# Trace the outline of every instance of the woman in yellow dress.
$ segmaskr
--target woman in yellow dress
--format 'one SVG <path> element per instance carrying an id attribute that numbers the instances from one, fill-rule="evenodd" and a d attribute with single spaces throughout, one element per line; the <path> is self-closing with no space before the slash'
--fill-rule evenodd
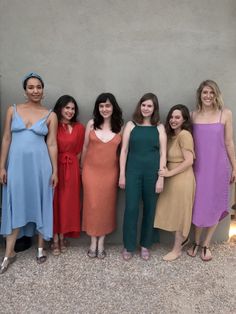
<path id="1" fill-rule="evenodd" d="M 188 108 L 183 105 L 174 105 L 169 112 L 166 121 L 166 130 L 168 139 L 167 150 L 167 167 L 164 169 L 159 171 L 159 175 L 165 177 L 165 183 L 163 192 L 160 194 L 156 209 L 154 227 L 166 230 L 171 232 L 175 232 L 175 238 L 174 245 L 171 251 L 163 257 L 164 260 L 171 261 L 176 259 L 181 256 L 183 247 L 188 243 L 188 236 L 191 225 L 192 212 L 195 190 L 195 180 L 192 167 L 195 156 L 193 140 L 191 132 L 192 127 L 191 120 Z"/>

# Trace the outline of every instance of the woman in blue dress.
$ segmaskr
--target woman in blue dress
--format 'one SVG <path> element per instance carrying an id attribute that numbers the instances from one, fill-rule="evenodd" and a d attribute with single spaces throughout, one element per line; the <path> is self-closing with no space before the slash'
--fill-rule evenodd
<path id="1" fill-rule="evenodd" d="M 46 261 L 46 257 L 44 249 L 44 239 L 48 240 L 52 237 L 53 227 L 52 220 L 53 212 L 52 203 L 53 189 L 57 183 L 57 146 L 56 142 L 57 122 L 56 114 L 50 111 L 40 103 L 43 97 L 44 83 L 41 77 L 35 73 L 28 73 L 23 80 L 23 86 L 27 99 L 26 103 L 10 106 L 7 111 L 2 142 L 0 172 L 0 181 L 3 185 L 2 196 L 2 217 L 1 232 L 6 238 L 6 249 L 0 270 L 0 274 L 5 272 L 10 264 L 16 260 L 16 254 L 14 250 L 16 239 L 25 236 L 33 236 L 36 231 L 38 235 L 38 249 L 36 258 L 38 263 L 42 263 Z"/>

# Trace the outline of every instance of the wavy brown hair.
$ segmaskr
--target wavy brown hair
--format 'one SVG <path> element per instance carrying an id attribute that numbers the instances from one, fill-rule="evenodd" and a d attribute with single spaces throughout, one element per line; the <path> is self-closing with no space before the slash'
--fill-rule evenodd
<path id="1" fill-rule="evenodd" d="M 135 122 L 139 124 L 143 124 L 144 117 L 143 116 L 141 112 L 141 104 L 145 101 L 150 100 L 152 101 L 154 106 L 154 110 L 150 120 L 151 125 L 156 125 L 160 122 L 159 109 L 159 104 L 158 99 L 156 95 L 152 93 L 147 93 L 143 95 L 139 101 L 133 114 L 133 119 Z"/>
<path id="2" fill-rule="evenodd" d="M 165 128 L 166 129 L 167 137 L 169 138 L 175 135 L 174 130 L 171 128 L 170 123 L 169 124 L 173 111 L 177 110 L 181 111 L 184 121 L 182 125 L 182 130 L 186 130 L 192 133 L 192 124 L 189 110 L 186 106 L 181 104 L 176 104 L 178 105 L 174 105 L 169 111 L 166 119 Z"/>

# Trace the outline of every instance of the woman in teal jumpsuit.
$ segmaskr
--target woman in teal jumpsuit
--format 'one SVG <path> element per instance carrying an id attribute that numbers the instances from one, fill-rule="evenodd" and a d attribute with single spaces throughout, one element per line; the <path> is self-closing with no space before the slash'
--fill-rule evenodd
<path id="1" fill-rule="evenodd" d="M 157 197 L 157 193 L 160 193 L 163 189 L 164 180 L 163 177 L 158 177 L 158 173 L 159 169 L 163 169 L 166 163 L 166 136 L 164 127 L 159 120 L 159 106 L 157 96 L 151 93 L 146 93 L 140 100 L 133 115 L 133 121 L 129 121 L 124 129 L 122 146 L 120 160 L 120 171 L 119 186 L 126 190 L 126 204 L 124 216 L 123 233 L 124 249 L 122 255 L 125 260 L 129 260 L 132 256 L 136 248 L 137 234 L 137 226 L 140 208 L 140 200 L 143 200 L 143 215 L 142 219 L 140 244 L 141 248 L 141 258 L 148 260 L 150 256 L 149 249 L 153 242 L 153 227 Z"/>

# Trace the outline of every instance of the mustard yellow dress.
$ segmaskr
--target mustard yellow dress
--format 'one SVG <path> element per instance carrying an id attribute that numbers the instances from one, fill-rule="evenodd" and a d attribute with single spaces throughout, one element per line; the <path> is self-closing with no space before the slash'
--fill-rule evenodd
<path id="1" fill-rule="evenodd" d="M 183 172 L 171 177 L 165 178 L 164 183 L 164 190 L 159 196 L 156 208 L 156 211 L 154 223 L 154 227 L 169 231 L 180 231 L 184 237 L 188 236 L 190 230 L 192 217 L 192 213 L 195 191 L 195 179 L 192 167 L 189 167 Z M 183 155 L 181 149 L 184 149 L 192 152 L 195 159 L 193 139 L 191 134 L 188 130 L 183 130 L 177 135 L 168 140 L 167 151 L 167 166 L 169 170 L 173 169 L 184 161 Z"/>

